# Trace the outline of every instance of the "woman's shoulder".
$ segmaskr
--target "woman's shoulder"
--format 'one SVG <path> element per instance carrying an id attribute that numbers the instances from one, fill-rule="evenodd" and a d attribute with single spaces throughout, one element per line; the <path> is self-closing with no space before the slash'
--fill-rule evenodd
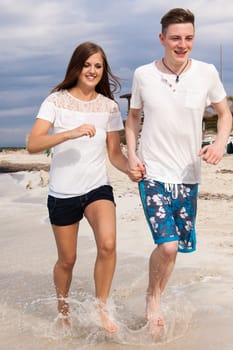
<path id="1" fill-rule="evenodd" d="M 95 99 L 90 101 L 83 101 L 76 98 L 70 95 L 68 91 L 64 89 L 65 90 L 61 90 L 53 92 L 45 99 L 45 102 L 53 104 L 57 108 L 61 108 L 65 109 L 78 111 L 83 112 L 104 112 L 110 113 L 119 112 L 119 108 L 117 102 L 99 93 Z"/>
<path id="2" fill-rule="evenodd" d="M 65 99 L 66 94 L 66 90 L 61 90 L 53 92 L 52 92 L 47 96 L 48 97 L 44 100 L 51 103 L 54 103 L 56 106 L 58 103 L 58 102 L 64 99 Z"/>
<path id="3" fill-rule="evenodd" d="M 120 111 L 118 105 L 116 101 L 110 98 L 99 93 L 98 95 L 97 102 L 100 108 L 104 111 L 112 113 Z"/>
<path id="4" fill-rule="evenodd" d="M 70 94 L 67 89 L 61 89 L 61 90 L 50 93 L 46 100 L 48 103 L 52 103 L 55 107 L 59 109 L 59 108 L 71 110 L 79 110 L 80 101 L 79 101 Z"/>

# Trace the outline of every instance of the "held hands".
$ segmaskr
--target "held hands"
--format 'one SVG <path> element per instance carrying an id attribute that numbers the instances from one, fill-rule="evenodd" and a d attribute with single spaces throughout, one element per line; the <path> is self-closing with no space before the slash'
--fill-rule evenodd
<path id="1" fill-rule="evenodd" d="M 96 129 L 94 125 L 88 124 L 83 124 L 78 127 L 69 131 L 69 138 L 72 139 L 78 138 L 83 136 L 87 136 L 92 137 L 96 134 Z"/>
<path id="2" fill-rule="evenodd" d="M 207 163 L 215 165 L 219 163 L 219 162 L 222 158 L 224 154 L 224 149 L 223 147 L 216 144 L 216 142 L 212 143 L 214 144 L 204 146 L 200 151 L 198 155 L 200 157 Z"/>
<path id="3" fill-rule="evenodd" d="M 128 175 L 131 180 L 135 182 L 138 182 L 142 180 L 146 173 L 144 164 L 136 157 L 133 158 L 135 159 L 130 159 L 129 157 L 128 164 Z"/>

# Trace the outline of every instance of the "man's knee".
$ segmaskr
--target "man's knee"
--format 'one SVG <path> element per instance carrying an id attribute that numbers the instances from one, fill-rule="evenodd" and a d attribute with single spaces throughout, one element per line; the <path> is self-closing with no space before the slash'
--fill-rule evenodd
<path id="1" fill-rule="evenodd" d="M 178 249 L 178 241 L 173 241 L 171 242 L 167 242 L 159 245 L 158 247 L 160 251 L 164 258 L 169 259 L 174 259 L 176 257 Z"/>

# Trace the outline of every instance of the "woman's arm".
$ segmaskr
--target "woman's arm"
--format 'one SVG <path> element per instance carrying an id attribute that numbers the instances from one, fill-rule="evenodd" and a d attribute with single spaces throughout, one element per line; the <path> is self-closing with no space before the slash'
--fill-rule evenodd
<path id="1" fill-rule="evenodd" d="M 108 132 L 107 135 L 107 147 L 109 159 L 112 165 L 116 167 L 119 170 L 123 172 L 128 175 L 131 180 L 137 182 L 141 180 L 142 178 L 142 174 L 139 168 L 138 167 L 132 168 L 129 172 L 128 165 L 128 161 L 127 157 L 123 154 L 120 144 L 120 136 L 118 131 L 114 131 L 112 132 Z"/>
<path id="2" fill-rule="evenodd" d="M 50 129 L 52 125 L 50 122 L 42 119 L 36 119 L 36 120 L 29 136 L 27 144 L 27 149 L 29 153 L 35 153 L 43 151 L 52 147 L 58 144 L 67 140 L 68 138 L 67 132 L 58 133 L 54 134 L 48 134 Z"/>
<path id="3" fill-rule="evenodd" d="M 120 144 L 120 135 L 118 131 L 107 132 L 107 148 L 109 159 L 112 165 L 116 167 L 119 170 L 125 173 L 126 174 L 128 174 L 128 162 L 126 157 L 123 153 Z"/>
<path id="4" fill-rule="evenodd" d="M 85 135 L 91 137 L 95 135 L 96 130 L 94 126 L 89 124 L 84 124 L 79 127 L 73 129 L 58 133 L 49 134 L 49 131 L 52 126 L 51 122 L 43 119 L 37 118 L 28 139 L 27 145 L 27 149 L 29 153 L 35 153 L 39 152 L 44 151 L 53 147 L 59 144 L 68 140 L 80 137 Z"/>

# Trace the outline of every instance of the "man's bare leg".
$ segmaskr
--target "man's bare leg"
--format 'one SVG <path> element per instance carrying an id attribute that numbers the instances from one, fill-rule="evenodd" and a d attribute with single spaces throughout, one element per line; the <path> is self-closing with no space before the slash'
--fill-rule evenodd
<path id="1" fill-rule="evenodd" d="M 170 242 L 159 245 L 155 248 L 151 255 L 149 263 L 149 282 L 147 290 L 146 303 L 146 311 L 147 319 L 150 325 L 155 327 L 157 326 L 162 327 L 164 326 L 164 322 L 160 306 L 161 300 L 161 296 L 166 286 L 170 276 L 173 270 L 176 258 L 177 252 L 178 244 L 175 240 L 175 242 Z"/>

